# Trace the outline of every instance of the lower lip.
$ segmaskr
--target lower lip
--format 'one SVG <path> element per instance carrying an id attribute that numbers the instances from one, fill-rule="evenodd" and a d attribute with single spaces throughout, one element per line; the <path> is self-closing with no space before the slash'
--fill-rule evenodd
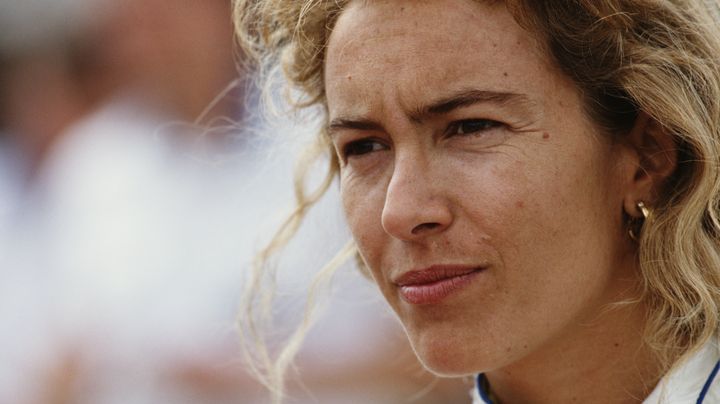
<path id="1" fill-rule="evenodd" d="M 481 270 L 470 273 L 426 284 L 418 285 L 412 285 L 400 286 L 399 290 L 401 295 L 404 300 L 411 304 L 420 305 L 439 303 L 452 294 L 459 291 L 471 283 L 474 278 L 480 274 Z"/>

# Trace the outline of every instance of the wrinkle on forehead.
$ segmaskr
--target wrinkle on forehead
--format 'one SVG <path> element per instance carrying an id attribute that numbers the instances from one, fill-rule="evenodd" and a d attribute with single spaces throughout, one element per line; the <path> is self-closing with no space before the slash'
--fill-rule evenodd
<path id="1" fill-rule="evenodd" d="M 514 115 L 524 117 L 517 122 L 536 122 L 545 115 L 547 94 L 560 88 L 571 87 L 574 93 L 579 91 L 572 80 L 561 71 L 538 44 L 537 38 L 520 26 L 503 4 L 499 7 L 489 7 L 473 0 L 435 0 L 418 5 L 417 1 L 405 0 L 392 1 L 378 0 L 354 2 L 340 17 L 331 36 L 326 56 L 325 79 L 329 120 L 350 120 L 380 122 L 384 119 L 422 115 L 418 111 L 438 100 L 465 91 L 523 95 L 525 102 L 515 102 L 512 107 L 506 103 L 494 102 L 508 111 L 510 107 Z M 581 100 L 564 100 L 568 109 Z"/>
<path id="2" fill-rule="evenodd" d="M 455 35 L 464 33 L 468 28 L 478 24 L 484 25 L 490 23 L 479 13 L 478 4 L 499 4 L 504 3 L 497 1 L 453 0 L 450 7 L 463 9 L 461 20 L 453 21 L 456 28 L 454 32 L 447 33 L 437 30 L 438 20 L 443 17 L 443 13 L 428 15 L 421 19 L 412 18 L 427 11 L 421 7 L 408 7 L 408 5 L 416 5 L 420 3 L 431 3 L 435 1 L 421 0 L 358 0 L 350 2 L 344 8 L 334 28 L 341 26 L 348 30 L 354 31 L 357 35 L 355 39 L 362 40 L 365 44 L 374 40 L 382 41 L 389 37 L 402 36 L 414 37 L 423 32 L 430 32 L 439 38 L 443 36 L 451 38 Z M 437 45 L 447 45 L 447 41 L 437 41 L 433 43 L 424 43 L 423 49 L 435 50 L 444 48 Z M 397 20 L 404 18 L 415 20 L 413 25 L 409 31 L 409 27 L 401 24 L 396 24 Z M 374 24 L 365 24 L 366 20 L 372 20 Z M 344 24 L 339 24 L 342 19 Z M 507 19 L 514 22 L 512 18 Z"/>
<path id="3" fill-rule="evenodd" d="M 367 58 L 367 54 L 361 56 L 363 48 L 378 47 L 387 50 L 381 54 L 376 53 L 370 62 L 395 64 L 412 72 L 411 62 L 420 63 L 424 58 L 441 57 L 452 52 L 466 53 L 478 51 L 478 47 L 492 46 L 494 52 L 507 53 L 514 50 L 507 47 L 528 49 L 554 66 L 536 37 L 520 27 L 505 5 L 505 0 L 459 0 L 445 1 L 444 7 L 436 7 L 436 12 L 429 14 L 426 7 L 417 7 L 418 4 L 438 4 L 443 2 L 435 0 L 351 0 L 344 7 L 335 25 L 327 48 L 336 47 L 335 53 L 352 64 Z M 403 45 L 392 50 L 388 46 L 388 38 L 404 37 L 408 39 L 394 42 Z M 469 30 L 476 35 L 471 44 L 455 40 L 467 36 Z M 402 24 L 403 20 L 413 21 L 412 25 Z M 453 16 L 453 21 L 447 21 L 448 16 Z M 443 13 L 451 7 L 453 12 Z M 421 37 L 431 40 L 417 41 Z"/>
<path id="4" fill-rule="evenodd" d="M 529 37 L 517 24 L 509 12 L 503 8 L 478 7 L 480 2 L 469 0 L 446 1 L 445 7 L 452 7 L 454 12 L 446 13 L 442 11 L 431 12 L 425 7 L 417 7 L 417 0 L 371 1 L 352 2 L 341 14 L 330 37 L 328 53 L 333 52 L 337 55 L 336 60 L 343 60 L 352 65 L 357 62 L 386 63 L 394 63 L 400 66 L 408 66 L 411 62 L 421 66 L 425 58 L 449 56 L 453 53 L 460 55 L 486 48 L 492 52 L 509 52 L 508 45 L 517 48 L 527 44 Z M 380 48 L 384 52 L 368 52 L 368 48 Z M 461 61 L 448 60 L 448 63 L 461 63 Z M 399 37 L 404 40 L 398 41 L 388 41 Z M 458 8 L 463 8 L 462 12 L 458 13 Z M 497 46 L 501 42 L 503 47 Z"/>
<path id="5" fill-rule="evenodd" d="M 474 63 L 473 69 L 498 68 L 498 66 L 482 66 L 483 60 L 474 56 L 480 54 L 487 60 L 491 57 L 503 62 L 514 54 L 527 51 L 528 36 L 519 28 L 510 14 L 504 10 L 479 7 L 478 2 L 471 0 L 446 1 L 444 7 L 453 7 L 452 13 L 442 14 L 442 7 L 417 7 L 416 0 L 400 1 L 370 1 L 352 2 L 340 17 L 331 36 L 326 61 L 326 76 L 342 77 L 354 80 L 345 84 L 359 87 L 360 92 L 367 91 L 367 83 L 360 79 L 361 75 L 354 73 L 363 72 L 362 79 L 368 79 L 387 74 L 389 69 L 394 71 L 392 76 L 406 83 L 386 83 L 406 88 L 416 87 L 419 76 L 432 77 L 435 82 L 454 80 L 460 75 L 465 75 L 469 63 Z M 428 63 L 439 59 L 443 63 Z M 456 7 L 463 7 L 463 11 L 459 13 Z"/>

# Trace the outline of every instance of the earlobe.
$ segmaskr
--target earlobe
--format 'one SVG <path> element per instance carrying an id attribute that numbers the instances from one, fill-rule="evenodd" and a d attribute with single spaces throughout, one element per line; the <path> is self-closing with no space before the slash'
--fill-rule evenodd
<path id="1" fill-rule="evenodd" d="M 632 217 L 638 217 L 642 215 L 637 207 L 637 203 L 642 201 L 646 206 L 654 206 L 655 202 L 662 193 L 667 181 L 676 170 L 678 157 L 678 148 L 674 136 L 664 127 L 646 113 L 640 112 L 632 129 L 626 139 L 627 146 L 634 150 L 637 161 L 631 187 L 625 199 L 625 212 Z"/>
<path id="2" fill-rule="evenodd" d="M 628 234 L 633 241 L 639 241 L 640 234 L 643 226 L 646 221 L 650 218 L 652 214 L 652 210 L 646 206 L 643 201 L 637 202 L 635 207 L 640 216 L 638 217 L 631 216 L 627 223 L 628 229 Z M 626 210 L 628 209 L 626 206 Z"/>

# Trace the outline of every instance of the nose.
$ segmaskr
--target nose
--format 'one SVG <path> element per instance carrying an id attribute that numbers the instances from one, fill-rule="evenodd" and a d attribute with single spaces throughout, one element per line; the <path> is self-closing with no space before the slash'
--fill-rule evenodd
<path id="1" fill-rule="evenodd" d="M 396 159 L 393 173 L 387 188 L 382 214 L 382 225 L 384 230 L 393 237 L 407 241 L 419 241 L 429 236 L 443 232 L 453 222 L 453 216 L 446 195 L 442 192 L 443 186 L 439 178 L 434 178 L 433 170 L 420 159 L 414 158 Z"/>

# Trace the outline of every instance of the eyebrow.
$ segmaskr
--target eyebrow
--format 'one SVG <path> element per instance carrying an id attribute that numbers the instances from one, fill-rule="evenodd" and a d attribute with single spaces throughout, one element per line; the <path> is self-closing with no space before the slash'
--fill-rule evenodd
<path id="1" fill-rule="evenodd" d="M 533 110 L 533 104 L 527 96 L 523 94 L 482 90 L 462 90 L 447 96 L 443 97 L 418 108 L 410 114 L 410 119 L 416 122 L 420 122 L 424 118 L 429 116 L 446 114 L 456 109 L 480 103 L 487 103 L 496 104 L 502 106 L 510 106 L 520 108 L 527 113 Z M 331 121 L 327 127 L 329 134 L 342 129 L 371 130 L 383 130 L 382 125 L 369 119 L 359 118 L 336 118 Z"/>
<path id="2" fill-rule="evenodd" d="M 505 106 L 509 105 L 527 108 L 530 108 L 531 103 L 526 95 L 522 94 L 481 90 L 463 90 L 430 103 L 429 105 L 418 108 L 412 116 L 413 119 L 420 120 L 423 116 L 444 114 L 456 109 L 480 103 L 490 103 Z"/>
<path id="3" fill-rule="evenodd" d="M 350 129 L 370 131 L 381 131 L 385 129 L 380 124 L 370 120 L 358 118 L 338 118 L 331 121 L 328 126 L 328 133 L 331 134 L 336 131 L 342 129 Z"/>

